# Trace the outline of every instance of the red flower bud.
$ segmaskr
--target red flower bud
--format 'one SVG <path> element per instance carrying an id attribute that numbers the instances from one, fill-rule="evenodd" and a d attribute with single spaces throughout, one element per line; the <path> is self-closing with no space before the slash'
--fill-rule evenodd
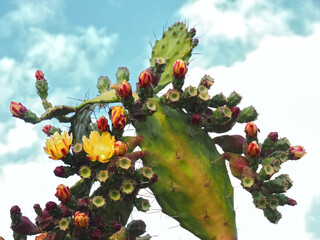
<path id="1" fill-rule="evenodd" d="M 142 88 L 146 88 L 150 86 L 151 86 L 152 78 L 152 77 L 148 71 L 144 70 L 140 73 L 139 77 L 138 86 Z"/>
<path id="2" fill-rule="evenodd" d="M 248 153 L 249 156 L 255 158 L 260 156 L 261 150 L 257 142 L 255 141 L 254 141 L 249 144 L 247 149 Z"/>
<path id="3" fill-rule="evenodd" d="M 37 70 L 35 74 L 36 80 L 38 81 L 45 80 L 43 72 L 41 70 Z"/>
<path id="4" fill-rule="evenodd" d="M 258 128 L 257 127 L 253 122 L 250 122 L 246 124 L 245 129 L 246 136 L 249 138 L 252 138 L 257 137 Z"/>
<path id="5" fill-rule="evenodd" d="M 50 201 L 46 203 L 46 208 L 45 209 L 49 212 L 51 212 L 55 210 L 57 206 L 57 204 L 55 202 L 51 201 Z"/>
<path id="6" fill-rule="evenodd" d="M 232 118 L 234 118 L 234 119 L 238 117 L 240 113 L 240 108 L 238 107 L 232 107 L 231 110 L 232 114 Z"/>
<path id="7" fill-rule="evenodd" d="M 191 120 L 192 124 L 197 125 L 200 123 L 201 119 L 201 115 L 199 114 L 193 114 L 191 118 Z"/>
<path id="8" fill-rule="evenodd" d="M 65 170 L 63 166 L 59 166 L 54 169 L 54 174 L 58 177 L 64 177 L 65 175 Z"/>
<path id="9" fill-rule="evenodd" d="M 118 221 L 114 221 L 112 224 L 113 228 L 115 231 L 119 231 L 120 230 L 122 226 L 120 222 Z"/>
<path id="10" fill-rule="evenodd" d="M 48 137 L 50 135 L 49 132 L 52 127 L 51 125 L 47 125 L 43 127 L 42 131 L 46 134 L 47 134 Z"/>
<path id="11" fill-rule="evenodd" d="M 155 173 L 153 173 L 153 175 L 151 179 L 149 180 L 153 183 L 156 183 L 158 180 L 158 175 Z"/>
<path id="12" fill-rule="evenodd" d="M 116 106 L 112 108 L 111 113 L 111 118 L 112 124 L 115 129 L 123 129 L 127 123 L 127 119 L 124 108 L 121 106 Z"/>
<path id="13" fill-rule="evenodd" d="M 102 236 L 102 234 L 100 230 L 99 229 L 95 229 L 91 232 L 90 237 L 91 239 L 94 240 L 100 240 Z"/>
<path id="14" fill-rule="evenodd" d="M 100 132 L 105 132 L 109 130 L 109 127 L 107 118 L 105 116 L 101 116 L 97 121 L 97 127 Z"/>
<path id="15" fill-rule="evenodd" d="M 77 211 L 74 216 L 74 222 L 77 227 L 82 228 L 87 228 L 89 223 L 89 218 L 87 214 L 82 212 Z"/>
<path id="16" fill-rule="evenodd" d="M 303 157 L 306 153 L 305 149 L 301 146 L 300 145 L 296 146 L 293 146 L 289 148 L 290 158 L 293 160 L 297 160 Z"/>
<path id="17" fill-rule="evenodd" d="M 12 214 L 17 215 L 21 214 L 21 210 L 19 206 L 15 205 L 11 207 L 10 212 Z"/>
<path id="18" fill-rule="evenodd" d="M 184 60 L 179 59 L 177 60 L 176 60 L 173 66 L 173 77 L 180 79 L 185 77 L 186 74 L 188 70 L 186 62 L 182 61 Z"/>
<path id="19" fill-rule="evenodd" d="M 270 132 L 268 136 L 271 140 L 275 142 L 278 141 L 278 133 L 276 132 Z"/>
<path id="20" fill-rule="evenodd" d="M 126 153 L 128 149 L 128 145 L 126 143 L 119 141 L 115 141 L 114 146 L 114 155 L 117 156 L 122 156 Z"/>
<path id="21" fill-rule="evenodd" d="M 65 202 L 64 203 L 69 201 L 71 197 L 71 193 L 70 192 L 69 187 L 66 186 L 62 184 L 58 185 L 58 186 L 56 190 L 57 190 L 57 191 L 55 195 L 61 202 Z"/>
<path id="22" fill-rule="evenodd" d="M 25 108 L 21 103 L 14 102 L 11 102 L 10 106 L 10 110 L 14 117 L 22 118 L 27 110 L 26 106 Z"/>
<path id="23" fill-rule="evenodd" d="M 125 80 L 124 80 L 120 86 L 118 92 L 118 93 L 122 99 L 125 99 L 132 96 L 132 88 L 130 84 Z"/>

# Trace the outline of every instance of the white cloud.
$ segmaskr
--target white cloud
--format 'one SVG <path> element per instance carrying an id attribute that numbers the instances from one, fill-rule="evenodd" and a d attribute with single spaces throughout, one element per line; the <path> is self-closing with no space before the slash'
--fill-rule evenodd
<path id="1" fill-rule="evenodd" d="M 7 37 L 10 35 L 17 33 L 17 29 L 23 32 L 27 30 L 30 25 L 36 26 L 42 26 L 59 18 L 61 22 L 63 18 L 61 14 L 57 10 L 62 8 L 64 3 L 60 0 L 51 0 L 39 3 L 38 1 L 30 0 L 18 0 L 13 2 L 15 9 L 7 13 L 0 18 L 1 37 Z"/>
<path id="2" fill-rule="evenodd" d="M 187 21 L 190 26 L 196 26 L 200 42 L 199 48 L 201 53 L 210 53 L 210 54 L 198 56 L 202 65 L 225 65 L 229 66 L 238 61 L 243 61 L 247 53 L 255 50 L 263 39 L 268 36 L 279 36 L 304 35 L 309 34 L 319 25 L 320 17 L 319 13 L 315 11 L 313 4 L 308 2 L 305 6 L 297 5 L 293 11 L 292 4 L 281 3 L 283 6 L 276 2 L 261 0 L 256 1 L 250 0 L 230 1 L 220 0 L 216 1 L 204 0 L 190 1 L 179 10 L 178 15 Z M 297 10 L 299 10 L 299 16 L 295 15 Z"/>
<path id="3" fill-rule="evenodd" d="M 21 153 L 23 149 L 26 148 L 30 147 L 39 140 L 39 136 L 37 134 L 35 130 L 35 127 L 18 119 L 14 119 L 15 126 L 9 129 L 6 136 L 0 140 L 3 141 L 4 139 L 4 143 L 0 142 L 0 156 L 5 154 L 17 152 L 20 151 Z M 1 127 L 0 130 L 6 133 L 5 128 L 5 127 Z M 0 124 L 0 126 L 4 126 L 4 124 Z"/>

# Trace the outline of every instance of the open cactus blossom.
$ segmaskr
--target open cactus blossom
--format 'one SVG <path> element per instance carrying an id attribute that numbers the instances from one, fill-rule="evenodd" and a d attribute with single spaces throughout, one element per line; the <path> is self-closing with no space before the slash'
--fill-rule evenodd
<path id="1" fill-rule="evenodd" d="M 89 139 L 85 136 L 84 135 L 82 139 L 83 141 L 83 146 L 85 151 L 88 155 L 86 156 L 92 161 L 98 161 L 104 163 L 110 161 L 110 158 L 113 156 L 114 152 L 114 136 L 111 136 L 111 134 L 107 132 L 102 132 L 101 135 L 96 131 L 92 131 L 90 134 Z"/>
<path id="2" fill-rule="evenodd" d="M 134 93 L 129 82 L 129 70 L 125 67 L 120 67 L 116 73 L 116 83 L 112 83 L 107 76 L 99 77 L 97 85 L 98 96 L 84 101 L 75 107 L 66 105 L 56 106 L 47 100 L 48 84 L 40 70 L 36 72 L 36 89 L 45 112 L 39 117 L 20 103 L 11 102 L 10 109 L 13 116 L 33 124 L 54 118 L 65 125 L 70 124 L 69 133 L 50 125 L 45 126 L 43 130 L 48 136 L 44 149 L 51 159 L 60 160 L 64 163 L 53 170 L 57 177 L 66 178 L 75 175 L 80 179 L 70 188 L 60 184 L 56 190 L 56 197 L 60 200 L 59 204 L 49 200 L 43 209 L 38 203 L 33 206 L 37 215 L 35 224 L 25 217 L 18 206 L 12 206 L 10 214 L 15 240 L 25 240 L 26 236 L 44 234 L 35 238 L 41 239 L 102 240 L 102 239 L 119 240 L 150 239 L 143 235 L 147 229 L 145 223 L 140 220 L 129 221 L 133 209 L 144 212 L 150 210 L 150 202 L 139 194 L 139 190 L 147 188 L 151 190 L 164 213 L 175 218 L 181 226 L 202 240 L 237 240 L 237 231 L 233 191 L 230 176 L 238 178 L 240 186 L 252 197 L 252 202 L 267 219 L 270 223 L 276 223 L 282 218 L 277 206 L 293 206 L 297 204 L 295 200 L 286 196 L 286 191 L 293 186 L 293 182 L 287 174 L 278 174 L 288 160 L 296 160 L 302 158 L 306 152 L 302 145 L 292 146 L 286 137 L 279 138 L 277 132 L 272 132 L 260 143 L 257 137 L 259 130 L 254 122 L 259 115 L 253 106 L 243 107 L 239 105 L 242 98 L 235 90 L 227 97 L 221 93 L 217 92 L 210 96 L 208 91 L 214 83 L 214 78 L 206 74 L 200 79 L 191 79 L 195 86 L 183 86 L 192 52 L 199 42 L 194 28 L 189 30 L 185 24 L 178 22 L 163 32 L 163 37 L 154 44 L 148 69 L 142 71 L 137 79 L 137 89 Z M 225 134 L 237 123 L 246 123 L 244 128 L 245 136 Z M 107 118 L 103 116 L 93 122 L 93 113 L 99 107 L 108 112 L 112 125 L 110 130 Z M 135 129 L 133 136 L 124 130 L 127 123 Z M 222 155 L 217 151 L 216 144 L 223 150 Z M 141 159 L 141 165 L 138 169 L 136 162 Z M 167 92 L 160 92 L 166 88 Z M 229 176 L 228 165 L 231 171 Z"/>
<path id="3" fill-rule="evenodd" d="M 60 136 L 59 132 L 55 132 L 51 137 L 47 138 L 46 143 L 46 147 L 44 147 L 44 151 L 48 154 L 50 159 L 58 160 L 64 158 L 68 155 L 72 142 L 73 137 L 71 132 L 70 137 L 66 131 L 63 131 Z"/>

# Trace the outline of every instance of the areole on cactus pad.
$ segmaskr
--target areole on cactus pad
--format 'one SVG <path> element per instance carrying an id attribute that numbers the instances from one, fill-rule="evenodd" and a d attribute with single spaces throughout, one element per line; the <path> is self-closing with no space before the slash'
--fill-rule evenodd
<path id="1" fill-rule="evenodd" d="M 233 199 L 233 189 L 231 185 L 226 162 L 230 165 L 231 175 L 239 179 L 242 187 L 252 195 L 253 203 L 271 223 L 276 223 L 282 218 L 277 206 L 289 205 L 293 206 L 297 202 L 284 194 L 292 185 L 292 181 L 286 173 L 275 176 L 286 161 L 300 159 L 306 152 L 302 146 L 291 146 L 287 138 L 278 138 L 277 132 L 271 132 L 261 144 L 258 139 L 258 128 L 253 122 L 257 117 L 257 112 L 253 106 L 241 109 L 238 105 L 242 98 L 235 90 L 227 98 L 221 93 L 211 96 L 209 90 L 215 80 L 208 75 L 198 80 L 198 86 L 184 86 L 190 57 L 198 42 L 195 29 L 188 30 L 185 24 L 178 22 L 167 29 L 153 47 L 149 68 L 142 70 L 140 75 L 136 77 L 137 89 L 134 93 L 129 80 L 129 69 L 120 66 L 116 74 L 116 83 L 111 84 L 109 77 L 99 77 L 97 85 L 99 96 L 84 101 L 76 107 L 70 106 L 55 106 L 47 100 L 48 92 L 48 84 L 41 70 L 36 72 L 36 88 L 42 102 L 45 112 L 39 117 L 20 103 L 11 102 L 10 109 L 13 116 L 34 124 L 54 118 L 65 124 L 70 123 L 69 133 L 50 125 L 46 125 L 43 131 L 49 136 L 45 149 L 51 159 L 62 161 L 63 165 L 55 168 L 53 173 L 58 177 L 67 178 L 73 175 L 79 175 L 79 181 L 70 187 L 58 184 L 56 196 L 60 204 L 50 201 L 43 210 L 38 203 L 34 207 L 37 216 L 35 225 L 22 214 L 18 205 L 11 208 L 12 229 L 16 240 L 26 239 L 26 235 L 37 235 L 37 239 L 90 239 L 94 240 L 111 239 L 131 240 L 136 239 L 150 239 L 149 235 L 140 236 L 146 232 L 146 224 L 140 220 L 127 221 L 134 207 L 140 211 L 147 212 L 150 208 L 150 202 L 139 195 L 140 189 L 150 188 L 161 207 L 163 212 L 177 220 L 181 226 L 203 240 L 237 240 L 237 232 Z M 245 135 L 218 135 L 229 131 L 237 123 L 249 123 L 244 127 Z M 107 117 L 102 116 L 96 121 L 92 121 L 92 114 L 95 108 L 105 106 L 109 113 L 110 125 Z M 135 137 L 124 136 L 127 124 L 132 124 L 137 132 Z M 173 87 L 161 96 L 158 92 L 171 83 Z M 135 163 L 142 158 L 143 165 L 140 169 Z M 220 154 L 214 145 L 219 145 L 225 153 Z M 113 107 L 108 108 L 108 103 L 115 103 Z M 93 184 L 99 186 L 92 191 Z M 140 150 L 134 151 L 138 145 Z"/>

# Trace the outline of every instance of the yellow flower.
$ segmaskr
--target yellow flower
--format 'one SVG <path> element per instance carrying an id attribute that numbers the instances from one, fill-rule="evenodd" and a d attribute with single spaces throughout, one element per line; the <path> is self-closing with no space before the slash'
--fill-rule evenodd
<path id="1" fill-rule="evenodd" d="M 55 132 L 51 137 L 46 139 L 46 147 L 44 147 L 44 151 L 49 155 L 50 155 L 49 158 L 56 160 L 62 159 L 68 155 L 70 147 L 71 146 L 73 137 L 71 132 L 70 137 L 66 131 L 63 131 L 60 136 L 59 132 Z"/>
<path id="2" fill-rule="evenodd" d="M 119 231 L 115 233 L 111 236 L 110 235 L 109 240 L 126 240 L 128 237 L 128 235 L 126 230 L 123 226 Z"/>
<path id="3" fill-rule="evenodd" d="M 88 153 L 88 158 L 92 161 L 98 161 L 104 163 L 108 162 L 111 157 L 113 156 L 114 152 L 114 144 L 115 140 L 113 135 L 112 137 L 108 132 L 102 132 L 101 135 L 96 131 L 92 131 L 90 134 L 89 139 L 84 136 L 82 138 L 84 150 Z"/>

